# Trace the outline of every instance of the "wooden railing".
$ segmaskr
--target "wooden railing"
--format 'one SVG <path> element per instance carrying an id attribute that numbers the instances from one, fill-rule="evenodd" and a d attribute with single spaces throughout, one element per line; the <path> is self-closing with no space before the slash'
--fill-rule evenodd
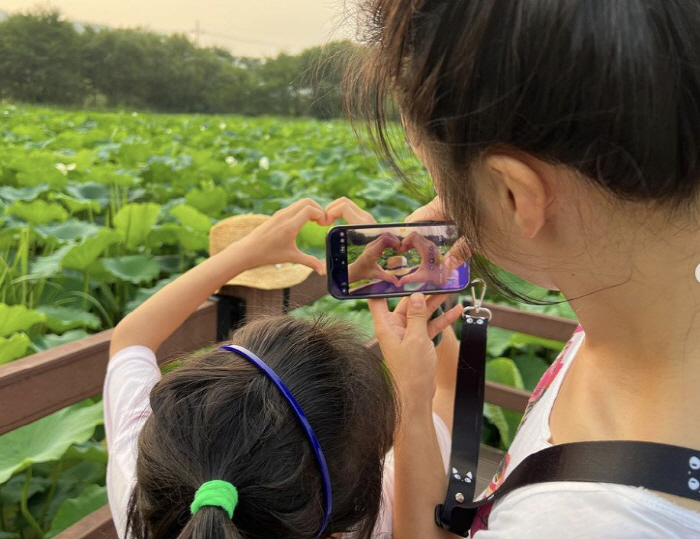
<path id="1" fill-rule="evenodd" d="M 112 330 L 108 330 L 74 342 L 58 346 L 0 367 L 0 434 L 11 431 L 65 407 L 101 393 L 108 360 L 108 351 Z M 283 313 L 298 307 L 311 303 L 325 294 L 325 279 L 314 274 L 305 282 L 290 289 L 269 291 L 236 286 L 225 286 L 219 296 L 204 303 L 161 347 L 156 353 L 159 363 L 163 363 L 223 339 L 230 329 L 258 316 Z M 572 321 L 496 305 L 487 305 L 494 314 L 490 325 L 560 341 L 568 340 L 577 324 Z M 117 535 L 107 505 L 89 515 L 57 536 L 56 539 L 116 539 Z M 529 396 L 528 392 L 487 381 L 485 396 L 487 402 L 518 411 L 524 410 Z M 497 451 L 485 449 L 481 458 L 478 476 L 480 484 L 487 482 L 501 457 Z M 370 341 L 369 346 L 377 346 Z"/>

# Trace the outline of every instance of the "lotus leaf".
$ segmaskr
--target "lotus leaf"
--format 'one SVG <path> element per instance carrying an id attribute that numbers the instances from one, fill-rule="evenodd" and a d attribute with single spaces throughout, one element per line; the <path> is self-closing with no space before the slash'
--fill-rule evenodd
<path id="1" fill-rule="evenodd" d="M 1 199 L 7 202 L 13 202 L 18 200 L 27 201 L 35 200 L 38 196 L 45 192 L 50 188 L 45 184 L 41 184 L 36 186 L 30 187 L 18 188 L 7 186 L 0 187 L 0 199 Z"/>
<path id="2" fill-rule="evenodd" d="M 86 337 L 90 334 L 80 328 L 75 330 L 68 331 L 60 335 L 52 334 L 50 333 L 39 336 L 32 339 L 32 343 L 34 350 L 38 352 L 63 344 L 81 339 Z"/>
<path id="3" fill-rule="evenodd" d="M 313 247 L 322 249 L 325 248 L 326 236 L 331 227 L 329 226 L 321 226 L 313 222 L 307 222 L 301 229 L 297 237 L 297 240 L 299 247 Z"/>
<path id="4" fill-rule="evenodd" d="M 31 263 L 30 261 L 29 271 L 32 278 L 44 278 L 54 276 L 60 272 L 62 260 L 67 252 L 71 249 L 71 245 L 66 245 L 49 255 L 35 258 Z"/>
<path id="5" fill-rule="evenodd" d="M 0 437 L 0 484 L 6 482 L 12 475 L 38 463 L 56 461 L 61 459 L 71 445 L 85 442 L 93 436 L 96 426 L 103 423 L 103 410 L 102 401 L 91 405 L 78 404 L 61 410 L 25 426 L 10 432 Z"/>
<path id="6" fill-rule="evenodd" d="M 160 265 L 154 258 L 146 255 L 128 255 L 126 256 L 102 259 L 102 263 L 105 268 L 117 278 L 136 284 L 153 281 L 157 278 L 160 272 Z"/>
<path id="7" fill-rule="evenodd" d="M 130 203 L 123 206 L 119 211 L 114 218 L 114 224 L 116 229 L 122 233 L 125 239 L 127 248 L 131 249 L 135 249 L 143 245 L 148 235 L 156 223 L 161 209 L 160 205 L 155 203 Z"/>
<path id="8" fill-rule="evenodd" d="M 79 520 L 107 504 L 107 491 L 106 487 L 95 485 L 89 485 L 78 497 L 66 500 L 59 508 L 52 522 L 50 530 L 46 536 L 48 538 L 53 537 Z"/>
<path id="9" fill-rule="evenodd" d="M 31 342 L 28 336 L 23 333 L 15 333 L 8 339 L 0 336 L 0 365 L 10 362 L 18 358 L 24 357 L 31 346 Z"/>
<path id="10" fill-rule="evenodd" d="M 549 350 L 560 351 L 563 347 L 565 343 L 558 341 L 521 333 L 515 333 L 511 339 L 511 346 L 521 347 L 529 345 L 541 346 Z"/>
<path id="11" fill-rule="evenodd" d="M 188 192 L 185 196 L 185 200 L 186 204 L 209 216 L 219 216 L 223 210 L 225 206 L 227 198 L 227 192 L 222 186 L 212 186 L 207 188 L 194 189 Z"/>
<path id="12" fill-rule="evenodd" d="M 17 305 L 9 306 L 0 302 L 0 337 L 6 337 L 17 332 L 26 332 L 35 325 L 43 322 L 47 319 L 45 315 L 35 310 L 28 309 L 22 305 Z"/>
<path id="13" fill-rule="evenodd" d="M 122 237 L 119 232 L 111 229 L 103 228 L 98 231 L 97 236 L 87 238 L 80 244 L 72 246 L 65 254 L 61 261 L 61 268 L 72 269 L 84 272 L 100 257 L 107 247 L 113 244 L 121 241 Z"/>
<path id="14" fill-rule="evenodd" d="M 72 196 L 62 193 L 54 193 L 49 197 L 53 200 L 59 201 L 68 208 L 69 212 L 73 214 L 84 211 L 89 211 L 93 213 L 100 213 L 102 209 L 98 201 L 94 200 L 76 198 Z"/>
<path id="15" fill-rule="evenodd" d="M 89 312 L 74 308 L 50 305 L 39 305 L 36 310 L 46 315 L 46 325 L 53 333 L 61 333 L 78 328 L 83 328 L 98 329 L 100 326 L 100 321 L 98 317 Z"/>
<path id="16" fill-rule="evenodd" d="M 110 189 L 105 185 L 93 182 L 87 182 L 79 185 L 70 184 L 66 186 L 65 191 L 77 200 L 97 202 L 102 209 L 108 206 L 110 202 Z"/>
<path id="17" fill-rule="evenodd" d="M 170 213 L 178 219 L 181 224 L 198 232 L 203 232 L 208 233 L 212 225 L 212 221 L 211 218 L 192 207 L 184 204 L 175 207 L 170 210 Z"/>
<path id="18" fill-rule="evenodd" d="M 28 202 L 18 200 L 8 207 L 6 211 L 7 215 L 14 215 L 33 225 L 40 225 L 54 221 L 64 222 L 68 217 L 68 213 L 64 207 L 56 203 L 48 203 L 39 199 Z"/>
<path id="19" fill-rule="evenodd" d="M 73 242 L 79 239 L 91 237 L 97 234 L 101 227 L 89 222 L 72 219 L 59 224 L 51 225 L 40 225 L 35 228 L 36 232 L 43 238 L 54 238 L 62 242 Z"/>

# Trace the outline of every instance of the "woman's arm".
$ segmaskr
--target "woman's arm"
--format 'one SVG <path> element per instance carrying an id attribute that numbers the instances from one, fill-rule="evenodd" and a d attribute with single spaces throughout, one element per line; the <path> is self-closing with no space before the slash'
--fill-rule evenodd
<path id="1" fill-rule="evenodd" d="M 462 307 L 457 306 L 434 320 L 428 320 L 430 313 L 435 310 L 444 298 L 440 296 L 431 296 L 426 300 L 422 294 L 414 294 L 409 298 L 402 300 L 393 313 L 389 311 L 385 300 L 371 300 L 370 305 L 381 350 L 394 378 L 401 405 L 401 416 L 395 439 L 395 480 L 393 530 L 393 539 L 435 539 L 456 537 L 436 526 L 434 519 L 434 507 L 443 501 L 447 485 L 447 478 L 433 422 L 433 400 L 438 393 L 436 375 L 439 370 L 437 354 L 431 340 L 437 333 L 444 330 L 461 315 Z"/>
<path id="2" fill-rule="evenodd" d="M 326 271 L 323 262 L 298 250 L 295 242 L 296 234 L 309 219 L 326 225 L 326 213 L 320 205 L 311 199 L 304 199 L 278 212 L 270 219 L 255 229 L 248 235 L 187 272 L 155 294 L 122 320 L 114 330 L 110 347 L 110 357 L 128 346 L 142 345 L 154 351 L 213 293 L 241 272 L 262 265 L 286 262 L 294 262 L 306 265 L 320 273 Z"/>
<path id="3" fill-rule="evenodd" d="M 456 379 L 459 349 L 460 344 L 451 326 L 443 329 L 441 342 L 436 348 L 437 358 L 436 381 L 436 389 L 432 404 L 432 410 L 436 414 L 443 420 L 450 433 L 452 433 L 456 384 Z"/>

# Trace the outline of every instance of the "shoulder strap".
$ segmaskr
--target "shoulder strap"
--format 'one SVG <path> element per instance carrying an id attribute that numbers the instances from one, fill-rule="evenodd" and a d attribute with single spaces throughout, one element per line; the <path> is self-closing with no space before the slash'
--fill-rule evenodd
<path id="1" fill-rule="evenodd" d="M 598 482 L 635 486 L 700 501 L 700 451 L 682 447 L 649 442 L 627 441 L 608 441 L 580 442 L 557 445 L 530 455 L 510 473 L 498 490 L 485 499 L 473 502 L 480 444 L 485 372 L 487 318 L 476 318 L 476 313 L 465 317 L 460 347 L 455 400 L 450 476 L 447 494 L 444 503 L 436 507 L 436 524 L 458 535 L 466 536 L 478 508 L 491 503 L 522 486 L 555 481 Z"/>

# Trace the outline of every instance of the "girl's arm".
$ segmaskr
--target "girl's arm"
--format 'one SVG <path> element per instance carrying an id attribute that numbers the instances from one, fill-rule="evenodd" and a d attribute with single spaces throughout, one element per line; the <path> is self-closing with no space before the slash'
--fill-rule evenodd
<path id="1" fill-rule="evenodd" d="M 311 199 L 305 199 L 275 213 L 273 217 L 255 229 L 251 233 L 187 272 L 159 291 L 123 319 L 114 330 L 110 347 L 110 358 L 120 350 L 133 345 L 142 345 L 154 351 L 213 293 L 241 272 L 262 265 L 286 262 L 294 262 L 306 265 L 320 273 L 325 271 L 324 263 L 317 259 L 298 250 L 295 239 L 302 226 L 310 220 L 326 225 L 326 213 L 320 205 Z"/>
<path id="2" fill-rule="evenodd" d="M 443 501 L 447 485 L 447 478 L 432 418 L 433 400 L 436 395 L 436 375 L 439 369 L 437 354 L 431 340 L 435 335 L 446 328 L 460 316 L 463 307 L 457 306 L 435 320 L 429 321 L 429 316 L 444 299 L 439 296 L 431 296 L 426 300 L 422 294 L 414 294 L 409 298 L 402 300 L 393 313 L 389 311 L 385 300 L 370 300 L 370 307 L 374 320 L 377 337 L 386 362 L 393 375 L 399 396 L 401 408 L 400 420 L 395 439 L 395 479 L 393 529 L 393 539 L 441 539 L 457 537 L 436 526 L 434 519 L 435 506 Z M 449 381 L 443 380 L 445 387 L 450 386 Z M 446 379 L 446 373 L 442 372 L 441 377 Z"/>

